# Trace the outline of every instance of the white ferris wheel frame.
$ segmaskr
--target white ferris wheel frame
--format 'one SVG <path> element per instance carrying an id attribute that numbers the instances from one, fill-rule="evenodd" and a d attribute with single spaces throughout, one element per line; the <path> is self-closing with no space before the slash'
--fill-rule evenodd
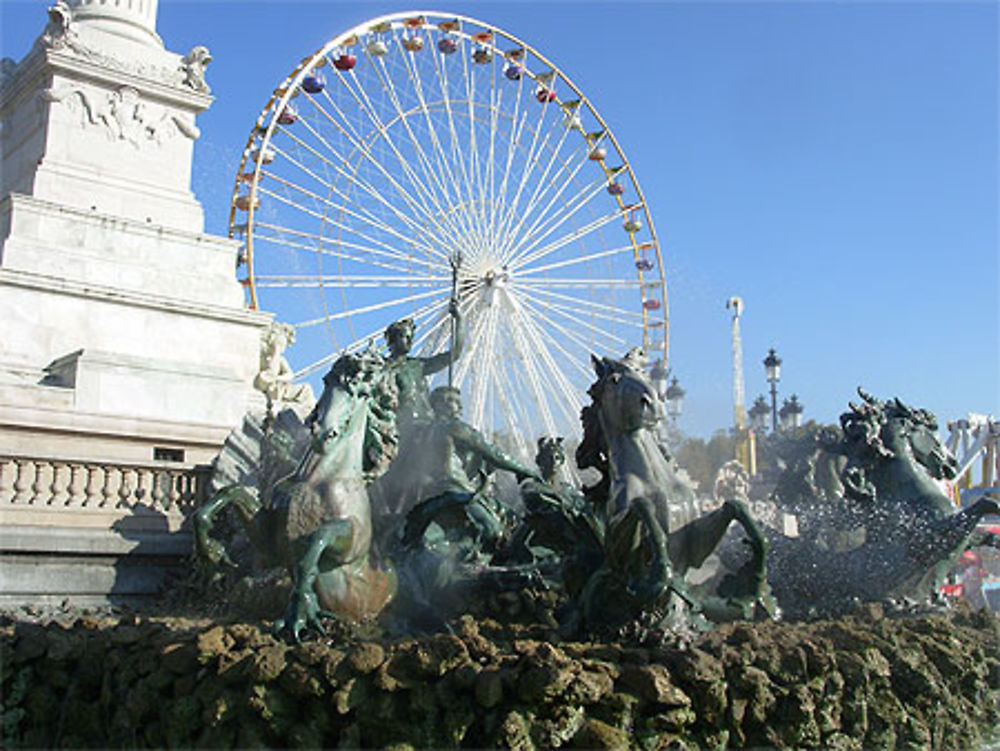
<path id="1" fill-rule="evenodd" d="M 266 222 L 257 222 L 255 216 L 262 191 L 260 187 L 263 161 L 252 156 L 266 152 L 279 125 L 278 117 L 297 95 L 304 79 L 325 64 L 330 54 L 350 41 L 356 42 L 371 34 L 373 27 L 381 26 L 393 31 L 420 29 L 403 23 L 416 18 L 425 18 L 424 29 L 434 29 L 438 20 L 456 20 L 460 27 L 447 32 L 470 46 L 484 47 L 502 59 L 506 54 L 499 44 L 506 42 L 527 52 L 548 69 L 543 72 L 522 67 L 520 72 L 537 85 L 551 86 L 553 94 L 552 104 L 561 107 L 572 100 L 576 113 L 586 112 L 600 127 L 602 146 L 606 140 L 617 153 L 622 165 L 612 170 L 604 160 L 598 161 L 608 183 L 628 178 L 637 199 L 627 202 L 622 195 L 613 195 L 619 209 L 615 216 L 627 217 L 641 212 L 649 240 L 639 240 L 637 232 L 627 231 L 638 280 L 643 347 L 648 353 L 655 349 L 666 368 L 669 354 L 669 317 L 668 293 L 662 256 L 652 216 L 635 173 L 612 131 L 588 98 L 555 64 L 524 41 L 493 25 L 475 18 L 437 11 L 406 11 L 386 14 L 361 23 L 339 34 L 301 61 L 275 90 L 258 117 L 245 146 L 232 193 L 229 236 L 245 235 L 242 257 L 246 274 L 240 281 L 246 291 L 248 308 L 259 309 L 258 277 L 255 271 L 254 236 L 256 226 L 268 226 Z M 329 363 L 342 352 L 358 348 L 369 339 L 367 335 L 297 372 L 295 377 L 303 377 Z M 315 277 L 288 275 L 268 286 L 310 286 Z M 379 278 L 379 286 L 412 286 L 411 277 L 386 275 Z M 503 324 L 485 315 L 476 330 L 467 332 L 473 342 L 485 328 Z M 556 300 L 560 300 L 559 279 L 546 278 L 547 294 Z M 424 330 L 414 345 L 415 350 L 432 335 L 443 336 L 438 327 Z M 462 377 L 474 360 L 467 354 L 456 363 L 457 374 Z M 660 295 L 658 310 L 647 307 L 648 289 L 657 289 Z M 655 258 L 655 274 L 638 264 L 648 253 Z M 374 282 L 364 278 L 339 277 L 337 281 L 364 286 Z M 592 314 L 609 316 L 621 309 L 612 307 L 602 312 L 599 304 L 593 303 Z M 393 302 L 416 302 L 432 295 L 427 293 L 411 295 L 412 300 L 398 299 Z M 236 206 L 242 190 L 247 202 L 245 209 Z M 559 91 L 570 90 L 574 99 L 556 94 L 556 80 Z M 565 295 L 562 304 L 569 305 L 582 301 Z M 489 41 L 484 42 L 474 37 L 484 32 L 491 34 Z M 357 309 L 335 315 L 344 316 L 368 311 Z M 415 311 L 415 317 L 427 312 L 429 304 Z M 607 254 L 624 251 L 623 246 L 601 252 Z M 447 259 L 442 255 L 441 272 L 447 272 Z M 524 408 L 520 405 L 504 404 L 511 411 Z M 245 210 L 246 224 L 239 223 L 240 212 Z M 480 29 L 476 34 L 468 32 L 467 25 Z M 407 114 L 401 111 L 396 119 L 404 120 Z M 432 46 L 425 54 L 439 54 Z M 572 278 L 562 282 L 572 286 Z M 548 324 L 560 327 L 548 318 Z M 505 401 L 502 390 L 498 399 Z M 392 123 L 384 123 L 385 131 Z M 583 136 L 590 145 L 589 135 Z"/>

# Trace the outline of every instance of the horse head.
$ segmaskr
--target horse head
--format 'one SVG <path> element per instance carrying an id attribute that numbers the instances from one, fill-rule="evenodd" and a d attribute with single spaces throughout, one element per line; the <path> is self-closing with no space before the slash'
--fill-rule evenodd
<path id="1" fill-rule="evenodd" d="M 886 446 L 897 455 L 909 454 L 932 478 L 950 480 L 957 476 L 958 464 L 956 459 L 941 441 L 937 431 L 938 427 L 936 420 L 932 414 L 926 410 L 908 407 L 897 398 L 886 404 L 886 418 L 882 432 Z"/>
<path id="2" fill-rule="evenodd" d="M 536 464 L 547 479 L 554 478 L 559 469 L 566 463 L 566 457 L 562 437 L 542 437 L 538 439 L 535 460 Z"/>
<path id="3" fill-rule="evenodd" d="M 306 422 L 314 436 L 314 449 L 322 454 L 329 453 L 343 439 L 349 437 L 366 442 L 366 470 L 371 469 L 367 464 L 380 463 L 381 455 L 387 451 L 385 444 L 395 444 L 394 417 L 398 394 L 395 387 L 395 382 L 384 366 L 384 360 L 376 351 L 367 351 L 360 353 L 349 353 L 338 358 L 324 378 L 324 390 Z M 358 420 L 360 409 L 365 409 L 364 420 Z"/>
<path id="4" fill-rule="evenodd" d="M 614 429 L 618 432 L 629 433 L 642 429 L 653 430 L 662 418 L 663 408 L 661 399 L 644 372 L 631 364 L 628 359 L 617 361 L 607 358 L 591 357 L 598 379 L 589 392 L 599 406 L 603 424 L 608 429 Z"/>

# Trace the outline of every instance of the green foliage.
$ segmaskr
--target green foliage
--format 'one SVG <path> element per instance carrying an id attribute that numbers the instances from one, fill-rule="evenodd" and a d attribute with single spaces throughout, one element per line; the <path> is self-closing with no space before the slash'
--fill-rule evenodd
<path id="1" fill-rule="evenodd" d="M 685 438 L 676 450 L 675 457 L 678 463 L 697 484 L 699 495 L 712 495 L 716 474 L 723 464 L 733 459 L 736 454 L 736 445 L 734 439 L 725 430 L 717 430 L 707 442 L 699 438 Z"/>
<path id="2" fill-rule="evenodd" d="M 0 693 L 0 734 L 7 748 L 13 748 L 19 746 L 20 732 L 20 725 L 26 714 L 26 709 L 22 706 L 32 677 L 32 670 L 30 666 L 22 667 L 11 681 L 9 688 Z"/>

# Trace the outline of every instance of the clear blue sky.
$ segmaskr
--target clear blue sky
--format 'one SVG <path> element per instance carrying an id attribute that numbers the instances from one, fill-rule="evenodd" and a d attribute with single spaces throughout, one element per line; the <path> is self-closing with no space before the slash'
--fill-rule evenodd
<path id="1" fill-rule="evenodd" d="M 798 394 L 809 418 L 834 422 L 859 384 L 882 398 L 895 395 L 936 412 L 942 422 L 970 411 L 1000 414 L 1000 318 L 998 254 L 998 5 L 992 2 L 742 2 L 463 2 L 450 6 L 521 37 L 555 62 L 592 100 L 629 156 L 653 213 L 665 256 L 671 305 L 671 363 L 688 395 L 681 428 L 701 436 L 732 422 L 728 296 L 741 295 L 747 307 L 742 323 L 747 401 L 766 390 L 762 360 L 771 345 L 785 361 L 780 395 Z M 272 89 L 300 60 L 339 32 L 376 15 L 415 6 L 382 2 L 160 2 L 158 31 L 173 51 L 205 43 L 215 56 L 207 75 L 217 101 L 200 120 L 193 188 L 206 209 L 207 232 L 225 234 L 232 182 L 249 129 Z M 20 59 L 44 25 L 46 1 L 0 0 L 3 55 Z"/>

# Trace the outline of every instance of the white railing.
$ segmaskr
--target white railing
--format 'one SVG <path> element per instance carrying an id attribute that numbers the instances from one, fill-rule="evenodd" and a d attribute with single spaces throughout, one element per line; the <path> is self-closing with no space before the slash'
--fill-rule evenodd
<path id="1" fill-rule="evenodd" d="M 158 463 L 130 462 L 98 462 L 90 460 L 66 460 L 27 456 L 0 455 L 0 506 L 22 506 L 40 508 L 84 508 L 110 510 L 125 510 L 143 506 L 155 511 L 187 514 L 206 500 L 211 468 L 206 466 L 188 467 L 171 467 Z"/>

